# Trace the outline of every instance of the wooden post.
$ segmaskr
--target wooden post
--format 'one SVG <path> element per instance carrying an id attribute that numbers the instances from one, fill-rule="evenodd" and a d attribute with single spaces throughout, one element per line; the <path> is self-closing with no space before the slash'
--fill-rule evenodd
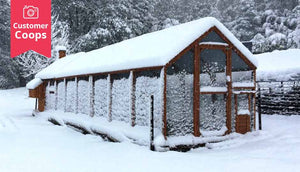
<path id="1" fill-rule="evenodd" d="M 227 89 L 226 106 L 226 124 L 227 130 L 226 134 L 232 133 L 230 132 L 232 131 L 231 124 L 231 115 L 232 111 L 231 109 L 232 99 L 231 101 L 232 93 L 232 70 L 231 72 L 232 67 L 231 49 L 229 48 L 225 50 L 226 54 L 226 82 L 228 90 Z"/>
<path id="2" fill-rule="evenodd" d="M 111 122 L 112 120 L 112 83 L 113 85 L 112 80 L 111 74 L 108 74 L 108 95 L 109 101 L 108 99 L 109 104 L 108 105 L 108 121 Z"/>
<path id="3" fill-rule="evenodd" d="M 46 86 L 45 88 L 45 83 L 43 83 L 38 87 L 39 91 L 38 89 L 39 94 L 38 103 L 38 109 L 41 113 L 42 112 L 45 110 L 45 92 Z"/>
<path id="4" fill-rule="evenodd" d="M 262 130 L 262 126 L 261 115 L 261 89 L 259 85 L 258 86 L 258 116 L 259 130 Z"/>
<path id="5" fill-rule="evenodd" d="M 89 76 L 89 84 L 90 90 L 89 88 L 90 98 L 90 116 L 93 117 L 94 115 L 94 80 L 93 76 Z"/>
<path id="6" fill-rule="evenodd" d="M 199 90 L 200 80 L 200 55 L 201 51 L 199 48 L 198 43 L 197 43 L 194 48 L 194 73 L 193 92 L 193 98 L 194 96 L 193 105 L 193 119 L 194 123 L 193 128 L 194 132 L 194 136 L 199 137 L 200 135 L 199 123 L 200 119 L 199 120 L 200 116 L 199 114 L 200 112 L 200 94 Z"/>
<path id="7" fill-rule="evenodd" d="M 131 75 L 131 79 L 133 79 L 129 82 L 131 82 L 131 126 L 133 127 L 135 126 L 136 114 L 135 109 L 135 105 L 136 97 L 135 99 L 136 83 L 136 76 L 135 72 L 131 71 L 130 73 Z"/>
<path id="8" fill-rule="evenodd" d="M 154 97 L 155 96 L 151 95 L 151 108 L 150 123 L 150 150 L 153 151 L 155 150 L 154 143 Z"/>
<path id="9" fill-rule="evenodd" d="M 65 77 L 64 79 L 64 93 L 65 91 L 64 98 L 64 112 L 68 111 L 67 110 L 67 105 L 66 107 L 67 103 L 67 81 Z"/>
<path id="10" fill-rule="evenodd" d="M 75 95 L 75 112 L 77 115 L 78 111 L 78 77 L 75 77 L 75 92 L 76 90 Z"/>
<path id="11" fill-rule="evenodd" d="M 253 100 L 254 98 L 253 103 L 254 118 L 254 130 L 256 130 L 256 92 L 253 96 Z M 257 86 L 256 81 L 256 70 L 255 68 L 253 72 L 254 83 L 254 87 L 255 87 L 254 89 L 255 91 Z"/>
<path id="12" fill-rule="evenodd" d="M 167 90 L 166 88 L 167 86 L 167 68 L 165 65 L 163 69 L 162 68 L 163 72 L 163 80 L 164 84 L 163 93 L 163 134 L 166 141 L 167 139 L 167 94 L 166 96 L 167 92 L 166 94 Z"/>

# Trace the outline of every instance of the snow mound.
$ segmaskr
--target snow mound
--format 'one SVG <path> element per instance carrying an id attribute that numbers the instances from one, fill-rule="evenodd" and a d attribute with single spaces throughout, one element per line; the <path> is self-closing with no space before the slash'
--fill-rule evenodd
<path id="1" fill-rule="evenodd" d="M 300 49 L 289 49 L 287 50 L 282 50 L 280 51 L 276 50 L 272 52 L 255 55 L 256 60 L 257 58 L 258 64 L 257 73 L 258 81 L 270 81 L 268 80 L 286 81 L 292 79 L 293 76 L 295 76 L 300 73 Z"/>

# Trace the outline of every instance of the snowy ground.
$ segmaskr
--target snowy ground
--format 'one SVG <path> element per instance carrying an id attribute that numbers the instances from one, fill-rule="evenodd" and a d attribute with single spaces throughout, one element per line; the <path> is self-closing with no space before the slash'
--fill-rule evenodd
<path id="1" fill-rule="evenodd" d="M 34 106 L 34 100 L 26 97 L 26 92 L 24 88 L 10 90 L 0 91 L 0 171 L 31 171 L 90 171 L 174 171 L 243 171 L 298 171 L 300 168 L 300 116 L 263 116 L 264 130 L 260 132 L 254 132 L 239 138 L 208 146 L 212 149 L 204 148 L 199 148 L 186 153 L 174 152 L 150 152 L 147 147 L 139 146 L 129 143 L 113 143 L 105 142 L 95 136 L 87 135 L 83 135 L 66 127 L 55 126 L 46 121 L 41 118 L 32 117 L 31 113 Z"/>

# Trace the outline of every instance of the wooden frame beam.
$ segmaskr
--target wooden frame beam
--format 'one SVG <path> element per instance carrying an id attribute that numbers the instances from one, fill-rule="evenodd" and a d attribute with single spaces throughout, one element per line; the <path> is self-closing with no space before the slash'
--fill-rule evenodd
<path id="1" fill-rule="evenodd" d="M 194 124 L 193 126 L 194 136 L 199 137 L 200 135 L 200 96 L 200 58 L 201 49 L 200 49 L 198 44 L 195 44 L 194 51 L 194 73 L 193 92 L 193 98 L 194 96 L 193 103 L 193 120 Z"/>
<path id="2" fill-rule="evenodd" d="M 76 77 L 85 77 L 101 75 L 105 75 L 112 74 L 110 75 L 117 74 L 126 73 L 130 73 L 130 71 L 139 72 L 139 71 L 156 70 L 160 70 L 164 67 L 162 66 L 155 66 L 153 67 L 148 67 L 140 68 L 130 69 L 122 70 L 112 71 L 106 72 L 94 73 L 79 75 L 73 75 L 64 77 L 54 78 L 49 78 L 51 79 L 60 80 L 65 78 L 68 79 Z"/>
<path id="3" fill-rule="evenodd" d="M 231 107 L 232 101 L 231 99 L 232 95 L 232 61 L 231 49 L 229 47 L 226 51 L 226 79 L 227 89 L 226 106 L 226 126 L 228 130 L 227 129 L 227 134 L 231 133 L 232 130 L 231 125 L 231 115 L 232 111 Z"/>
<path id="4" fill-rule="evenodd" d="M 38 94 L 39 92 L 38 101 L 38 109 L 41 113 L 42 112 L 45 110 L 45 102 L 46 94 L 45 96 L 46 90 L 46 85 L 44 81 L 38 88 Z"/>
<path id="5" fill-rule="evenodd" d="M 254 108 L 253 106 L 254 112 L 254 130 L 256 130 L 256 94 L 254 94 L 253 99 L 254 99 L 253 104 Z M 257 85 L 256 70 L 256 68 L 253 72 L 253 76 L 254 84 L 255 88 L 253 89 L 256 90 L 257 86 Z"/>
<path id="6" fill-rule="evenodd" d="M 166 94 L 167 90 L 167 69 L 166 65 L 163 69 L 163 81 L 164 85 L 163 92 L 163 134 L 166 141 L 167 139 L 167 92 Z"/>

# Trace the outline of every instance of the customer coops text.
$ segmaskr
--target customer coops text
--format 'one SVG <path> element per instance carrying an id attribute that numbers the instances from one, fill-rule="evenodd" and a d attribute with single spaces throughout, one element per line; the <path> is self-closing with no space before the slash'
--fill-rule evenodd
<path id="1" fill-rule="evenodd" d="M 36 42 L 40 39 L 45 39 L 47 38 L 47 34 L 46 33 L 42 33 L 36 32 L 37 33 L 29 32 L 31 33 L 26 32 L 22 32 L 21 30 L 17 31 L 16 30 L 15 35 L 16 39 L 25 39 L 23 40 L 31 39 L 36 41 Z M 14 23 L 13 25 L 14 29 L 27 29 L 25 30 L 32 29 L 46 29 L 48 28 L 48 24 L 22 24 Z"/>

